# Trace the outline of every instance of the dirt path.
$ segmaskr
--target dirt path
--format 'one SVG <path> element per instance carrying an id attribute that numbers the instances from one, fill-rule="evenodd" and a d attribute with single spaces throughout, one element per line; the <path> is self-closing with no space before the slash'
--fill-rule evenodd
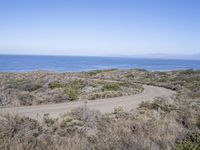
<path id="1" fill-rule="evenodd" d="M 102 99 L 96 100 L 89 100 L 73 102 L 69 102 L 56 104 L 51 104 L 35 106 L 18 107 L 10 108 L 0 108 L 0 113 L 6 113 L 17 114 L 34 118 L 38 119 L 42 117 L 42 116 L 48 112 L 51 117 L 57 117 L 62 114 L 75 108 L 84 106 L 85 105 L 91 109 L 95 109 L 100 111 L 104 113 L 112 112 L 115 107 L 117 107 L 121 106 L 126 110 L 128 111 L 134 108 L 138 107 L 139 104 L 143 101 L 152 101 L 155 97 L 162 96 L 168 97 L 175 93 L 175 92 L 164 88 L 152 86 L 144 85 L 144 90 L 142 93 L 130 96 L 126 96 L 113 98 Z M 85 101 L 87 101 L 87 104 L 85 104 Z"/>

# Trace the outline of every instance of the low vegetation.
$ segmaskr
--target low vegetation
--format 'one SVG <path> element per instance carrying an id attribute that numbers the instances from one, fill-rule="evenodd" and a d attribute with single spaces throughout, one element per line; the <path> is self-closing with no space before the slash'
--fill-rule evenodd
<path id="1" fill-rule="evenodd" d="M 100 150 L 114 149 L 125 150 L 142 149 L 146 150 L 159 149 L 198 150 L 199 146 L 199 119 L 200 109 L 199 100 L 194 101 L 178 97 L 168 99 L 160 98 L 155 99 L 151 104 L 144 103 L 137 109 L 130 112 L 125 112 L 122 107 L 115 108 L 111 114 L 101 114 L 100 112 L 88 109 L 87 106 L 73 110 L 73 111 L 55 119 L 50 118 L 48 114 L 44 114 L 43 120 L 39 122 L 29 118 L 8 115 L 0 117 L 1 124 L 0 125 L 0 149 L 33 149 L 67 150 L 65 149 L 74 150 L 83 150 L 87 149 L 91 150 L 95 149 Z"/>
<path id="2" fill-rule="evenodd" d="M 138 84 L 133 84 L 128 86 L 125 84 L 109 81 L 105 81 L 102 79 L 98 80 L 94 80 L 90 78 L 78 77 L 76 76 L 83 73 L 59 73 L 37 72 L 32 72 L 30 73 L 0 73 L 0 83 L 1 87 L 0 94 L 0 106 L 23 106 L 38 105 L 43 104 L 64 102 L 85 99 L 94 99 L 114 97 L 126 95 L 130 95 L 142 92 L 143 88 Z M 111 73 L 117 71 L 115 68 L 111 70 L 107 70 L 104 72 Z M 104 71 L 95 71 L 97 74 Z"/>
<path id="3" fill-rule="evenodd" d="M 96 75 L 100 73 L 110 72 L 117 71 L 120 69 L 114 68 L 113 69 L 101 70 L 95 70 L 88 72 L 84 72 L 84 75 L 88 76 L 86 77 L 91 77 Z"/>
<path id="4" fill-rule="evenodd" d="M 120 90 L 120 85 L 117 83 L 106 83 L 108 84 L 104 84 L 101 89 L 103 91 L 116 91 Z"/>
<path id="5" fill-rule="evenodd" d="M 63 88 L 65 86 L 58 82 L 52 82 L 48 84 L 48 88 L 52 89 L 59 88 Z"/>
<path id="6" fill-rule="evenodd" d="M 75 80 L 75 81 L 65 84 L 57 82 L 52 82 L 48 84 L 48 88 L 53 89 L 51 90 L 59 88 L 64 89 L 64 90 L 67 95 L 67 99 L 70 101 L 78 100 L 80 96 L 82 88 L 85 86 L 84 83 L 84 81 L 80 80 Z"/>
<path id="7" fill-rule="evenodd" d="M 39 89 L 42 88 L 43 83 L 41 82 L 43 81 L 34 81 L 23 79 L 19 80 L 21 79 L 13 79 L 11 80 L 6 83 L 7 87 L 7 88 L 16 89 L 23 91 L 27 91 L 31 92 Z"/>
<path id="8" fill-rule="evenodd" d="M 47 75 L 42 73 L 41 76 L 45 76 L 42 83 L 42 87 L 32 91 L 10 87 L 5 86 L 8 81 L 13 79 L 13 75 L 2 75 L 5 80 L 0 82 L 1 87 L 6 92 L 16 93 L 21 92 L 24 97 L 21 105 L 32 105 L 32 101 L 38 97 L 37 93 L 44 94 L 46 89 L 48 94 L 54 92 L 68 100 L 75 100 L 83 98 L 87 98 L 93 94 L 94 99 L 111 96 L 116 93 L 116 96 L 127 94 L 131 94 L 142 91 L 141 83 L 165 87 L 177 91 L 177 95 L 170 98 L 162 97 L 155 98 L 153 102 L 142 102 L 139 107 L 129 112 L 124 111 L 122 107 L 115 108 L 112 113 L 106 114 L 102 114 L 97 111 L 88 109 L 87 104 L 84 107 L 78 108 L 62 116 L 53 119 L 49 117 L 49 114 L 44 114 L 43 120 L 39 121 L 25 117 L 6 115 L 0 115 L 0 149 L 5 150 L 13 150 L 11 149 L 24 150 L 28 149 L 33 150 L 85 150 L 131 150 L 135 149 L 142 150 L 176 150 L 200 150 L 200 97 L 199 93 L 200 77 L 200 71 L 191 70 L 162 72 L 149 72 L 145 70 L 114 70 L 112 71 L 99 71 L 91 76 L 96 80 L 79 80 L 80 77 L 85 78 L 85 73 L 78 73 L 70 74 L 70 80 L 67 79 L 68 75 L 64 74 L 54 75 L 51 74 Z M 118 82 L 110 82 L 107 80 L 114 80 Z M 69 96 L 71 91 L 71 99 Z M 59 99 L 58 95 L 55 99 Z"/>
<path id="9" fill-rule="evenodd" d="M 200 132 L 198 133 L 194 133 L 186 136 L 185 139 L 182 140 L 177 142 L 177 149 L 180 150 L 199 150 L 200 148 Z"/>

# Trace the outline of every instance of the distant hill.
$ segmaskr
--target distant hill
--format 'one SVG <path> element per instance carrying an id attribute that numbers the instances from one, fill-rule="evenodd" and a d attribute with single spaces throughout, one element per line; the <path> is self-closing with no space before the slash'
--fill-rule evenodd
<path id="1" fill-rule="evenodd" d="M 158 53 L 160 54 L 156 53 L 158 54 L 154 53 L 156 54 L 150 53 L 152 54 L 137 55 L 128 55 L 130 56 L 126 55 L 120 55 L 116 57 L 127 57 L 142 58 L 148 58 L 152 59 L 150 58 L 154 59 L 152 58 L 161 59 L 177 59 L 192 60 L 200 60 L 200 53 L 198 54 L 188 55 L 184 54 L 182 55 L 174 54 L 170 54 Z"/>
<path id="2" fill-rule="evenodd" d="M 184 55 L 180 55 L 166 54 L 146 54 L 145 56 L 148 58 L 158 58 L 173 59 L 183 59 L 196 60 L 200 60 L 200 54 L 188 55 L 182 54 Z"/>

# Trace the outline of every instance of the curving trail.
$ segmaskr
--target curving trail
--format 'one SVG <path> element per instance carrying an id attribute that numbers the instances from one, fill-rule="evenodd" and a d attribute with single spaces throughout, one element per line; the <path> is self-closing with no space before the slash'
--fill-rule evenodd
<path id="1" fill-rule="evenodd" d="M 87 107 L 91 109 L 95 109 L 100 111 L 103 113 L 107 113 L 112 112 L 115 107 L 123 106 L 124 110 L 129 111 L 134 108 L 138 107 L 139 104 L 143 101 L 151 101 L 156 97 L 162 96 L 167 97 L 168 97 L 172 96 L 175 92 L 171 90 L 165 88 L 147 85 L 144 85 L 144 91 L 141 93 L 134 95 L 130 96 L 126 96 L 111 98 L 95 100 L 88 100 L 82 101 L 70 102 L 55 104 L 50 104 L 34 106 L 12 107 L 14 108 L 0 108 L 0 113 L 5 114 L 3 113 L 18 114 L 23 116 L 27 116 L 32 118 L 39 119 L 45 114 L 48 113 L 52 117 L 57 117 L 62 114 L 66 113 L 66 112 L 78 107 L 83 107 L 81 106 L 87 105 Z M 87 104 L 85 104 L 85 101 L 87 101 Z"/>

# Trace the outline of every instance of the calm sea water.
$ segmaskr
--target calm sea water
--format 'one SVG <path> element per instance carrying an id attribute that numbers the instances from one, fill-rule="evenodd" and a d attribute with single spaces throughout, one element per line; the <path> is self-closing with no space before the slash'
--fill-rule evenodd
<path id="1" fill-rule="evenodd" d="M 74 72 L 94 70 L 99 69 L 103 69 L 118 68 L 122 69 L 137 68 L 141 68 L 149 70 L 157 70 L 161 71 L 165 70 L 188 69 L 200 69 L 200 60 L 175 60 L 157 59 L 153 59 L 131 58 L 127 58 L 105 57 L 90 57 L 68 56 L 32 56 L 12 55 L 0 55 L 0 72 L 25 72 L 37 70 L 44 70 L 62 72 Z"/>

